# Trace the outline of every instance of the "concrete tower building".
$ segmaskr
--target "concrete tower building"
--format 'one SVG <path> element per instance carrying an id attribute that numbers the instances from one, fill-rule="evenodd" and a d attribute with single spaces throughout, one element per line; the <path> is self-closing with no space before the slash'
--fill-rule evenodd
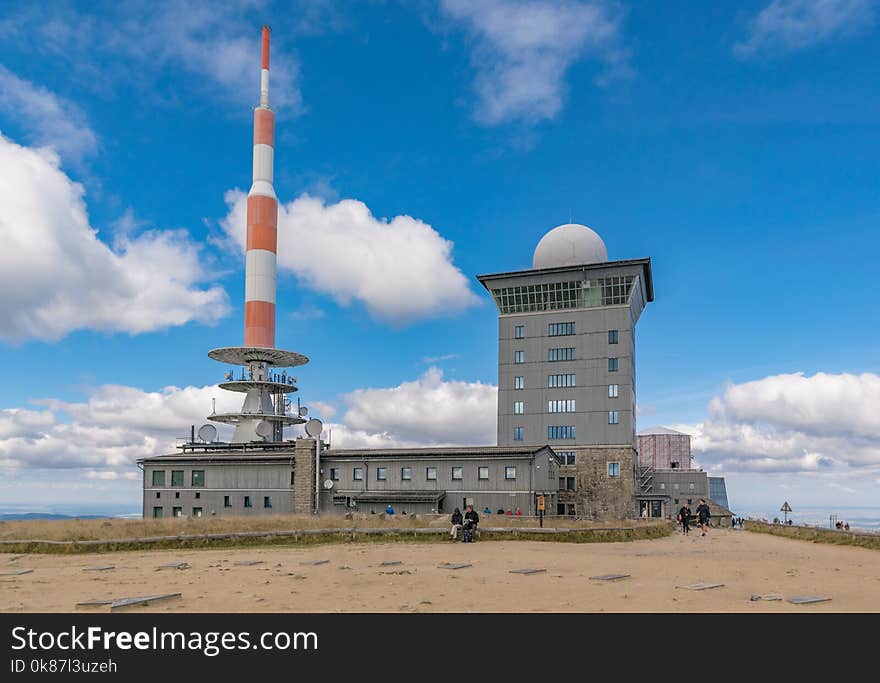
<path id="1" fill-rule="evenodd" d="M 643 309 L 654 298 L 650 258 L 609 261 L 605 244 L 596 232 L 583 225 L 569 224 L 556 227 L 542 238 L 534 251 L 533 269 L 477 276 L 498 306 L 498 446 L 550 444 L 562 461 L 557 513 L 600 518 L 626 517 L 635 515 L 636 465 L 635 455 L 636 411 L 635 328 Z"/>

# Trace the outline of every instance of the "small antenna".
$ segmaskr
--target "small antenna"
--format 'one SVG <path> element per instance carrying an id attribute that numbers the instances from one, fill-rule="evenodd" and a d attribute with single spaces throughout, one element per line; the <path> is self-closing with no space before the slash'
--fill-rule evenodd
<path id="1" fill-rule="evenodd" d="M 216 414 L 216 398 L 212 398 L 212 414 Z"/>

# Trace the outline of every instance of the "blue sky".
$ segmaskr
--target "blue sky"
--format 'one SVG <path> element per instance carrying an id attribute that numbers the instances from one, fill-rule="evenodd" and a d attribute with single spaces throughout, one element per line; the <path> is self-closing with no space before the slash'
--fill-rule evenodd
<path id="1" fill-rule="evenodd" d="M 299 372 L 302 398 L 352 443 L 482 441 L 493 438 L 497 316 L 474 275 L 529 267 L 533 247 L 547 230 L 572 218 L 599 231 L 612 259 L 652 256 L 656 298 L 638 324 L 639 425 L 666 424 L 692 430 L 700 462 L 728 476 L 731 500 L 756 507 L 787 493 L 814 505 L 869 504 L 880 481 L 880 420 L 864 408 L 880 398 L 875 305 L 880 135 L 878 4 L 872 0 L 763 0 L 737 3 L 511 2 L 447 2 L 161 4 L 60 2 L 33 8 L 0 2 L 0 192 L 6 183 L 0 233 L 10 246 L 35 235 L 57 249 L 9 250 L 0 260 L 0 309 L 9 323 L 0 338 L 10 366 L 0 388 L 0 496 L 13 504 L 85 503 L 96 498 L 122 504 L 137 490 L 133 458 L 166 446 L 210 409 L 211 386 L 223 373 L 205 351 L 242 341 L 243 261 L 233 224 L 250 179 L 251 110 L 257 100 L 259 25 L 273 25 L 272 98 L 277 113 L 276 188 L 292 234 L 288 257 L 280 256 L 278 345 L 308 354 L 312 362 Z M 412 400 L 443 422 L 423 435 L 370 406 Z M 480 402 L 478 426 L 460 436 L 456 396 Z M 117 401 L 133 413 L 109 430 L 101 421 Z M 47 478 L 59 484 L 45 501 L 40 496 Z M 167 420 L 156 426 L 153 410 L 168 410 Z M 332 273 L 343 273 L 341 287 L 328 285 Z M 70 218 L 81 205 L 88 217 Z"/>

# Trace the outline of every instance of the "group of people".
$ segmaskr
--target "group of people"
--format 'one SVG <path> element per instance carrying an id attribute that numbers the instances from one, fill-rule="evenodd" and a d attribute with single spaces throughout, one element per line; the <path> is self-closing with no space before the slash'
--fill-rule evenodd
<path id="1" fill-rule="evenodd" d="M 736 528 L 737 526 L 742 529 L 744 526 L 744 522 L 745 520 L 741 517 L 733 517 L 731 521 L 731 528 Z"/>
<path id="2" fill-rule="evenodd" d="M 835 528 L 839 530 L 843 530 L 848 531 L 850 530 L 850 526 L 847 521 L 845 524 L 844 522 L 839 521 L 835 523 Z"/>
<path id="3" fill-rule="evenodd" d="M 517 507 L 516 506 L 515 511 L 507 508 L 506 512 L 503 508 L 499 508 L 495 514 L 499 515 L 516 516 L 522 516 L 521 508 Z M 493 514 L 491 509 L 487 506 L 483 509 L 483 514 L 488 515 Z"/>
<path id="4" fill-rule="evenodd" d="M 451 519 L 452 524 L 450 532 L 450 537 L 453 541 L 457 540 L 459 532 L 462 532 L 462 540 L 471 540 L 479 522 L 479 516 L 472 506 L 468 505 L 464 514 L 462 514 L 459 508 L 455 508 L 452 514 Z"/>
<path id="5" fill-rule="evenodd" d="M 697 507 L 696 512 L 698 523 L 702 536 L 706 536 L 709 526 L 711 515 L 709 507 L 704 499 L 700 499 L 700 503 Z M 692 515 L 689 505 L 685 502 L 678 512 L 677 519 L 678 523 L 682 525 L 682 533 L 689 536 L 690 526 L 690 519 Z"/>

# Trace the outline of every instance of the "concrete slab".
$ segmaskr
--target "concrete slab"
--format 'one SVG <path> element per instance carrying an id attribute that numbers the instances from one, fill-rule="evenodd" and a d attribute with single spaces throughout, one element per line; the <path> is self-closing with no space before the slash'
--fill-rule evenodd
<path id="1" fill-rule="evenodd" d="M 783 598 L 781 594 L 775 593 L 770 593 L 766 594 L 752 594 L 750 598 L 751 601 L 781 601 Z"/>
<path id="2" fill-rule="evenodd" d="M 606 581 L 616 581 L 632 577 L 630 574 L 614 573 L 609 573 L 611 574 L 606 574 L 589 577 L 591 580 Z"/>
<path id="3" fill-rule="evenodd" d="M 698 591 L 717 588 L 723 587 L 725 585 L 722 583 L 697 583 L 689 585 L 676 586 L 676 588 Z"/>
<path id="4" fill-rule="evenodd" d="M 453 564 L 455 563 L 447 563 L 439 566 L 439 568 L 454 570 L 465 568 L 472 567 L 473 565 L 469 563 Z"/>
<path id="5" fill-rule="evenodd" d="M 169 594 L 164 594 L 148 596 L 129 597 L 116 599 L 111 602 L 111 611 L 125 608 L 130 606 L 145 605 L 158 601 L 182 597 L 182 593 L 173 593 Z"/>
<path id="6" fill-rule="evenodd" d="M 112 605 L 115 599 L 95 599 L 76 603 L 76 606 L 95 606 Z"/>
<path id="7" fill-rule="evenodd" d="M 404 563 L 401 561 L 384 561 L 380 563 L 380 566 L 396 566 L 401 565 Z"/>
<path id="8" fill-rule="evenodd" d="M 16 569 L 14 570 L 8 570 L 0 572 L 0 576 L 18 576 L 34 572 L 32 569 Z"/>
<path id="9" fill-rule="evenodd" d="M 305 561 L 300 563 L 300 565 L 307 566 L 317 566 L 325 564 L 329 564 L 330 560 L 312 560 L 310 561 Z"/>
<path id="10" fill-rule="evenodd" d="M 252 566 L 265 563 L 263 560 L 243 560 L 234 562 L 234 565 L 239 566 Z"/>
<path id="11" fill-rule="evenodd" d="M 190 565 L 186 562 L 171 562 L 159 566 L 156 570 L 167 569 L 173 569 L 184 570 L 190 568 Z"/>
<path id="12" fill-rule="evenodd" d="M 792 604 L 807 604 L 818 603 L 822 602 L 831 601 L 832 598 L 828 597 L 810 596 L 795 596 L 788 598 L 788 602 Z"/>
<path id="13" fill-rule="evenodd" d="M 539 573 L 543 573 L 547 571 L 545 568 L 522 568 L 520 569 L 510 570 L 509 574 L 510 573 L 527 575 Z"/>
<path id="14" fill-rule="evenodd" d="M 98 566 L 84 567 L 82 571 L 107 571 L 115 569 L 115 565 L 100 565 Z"/>

